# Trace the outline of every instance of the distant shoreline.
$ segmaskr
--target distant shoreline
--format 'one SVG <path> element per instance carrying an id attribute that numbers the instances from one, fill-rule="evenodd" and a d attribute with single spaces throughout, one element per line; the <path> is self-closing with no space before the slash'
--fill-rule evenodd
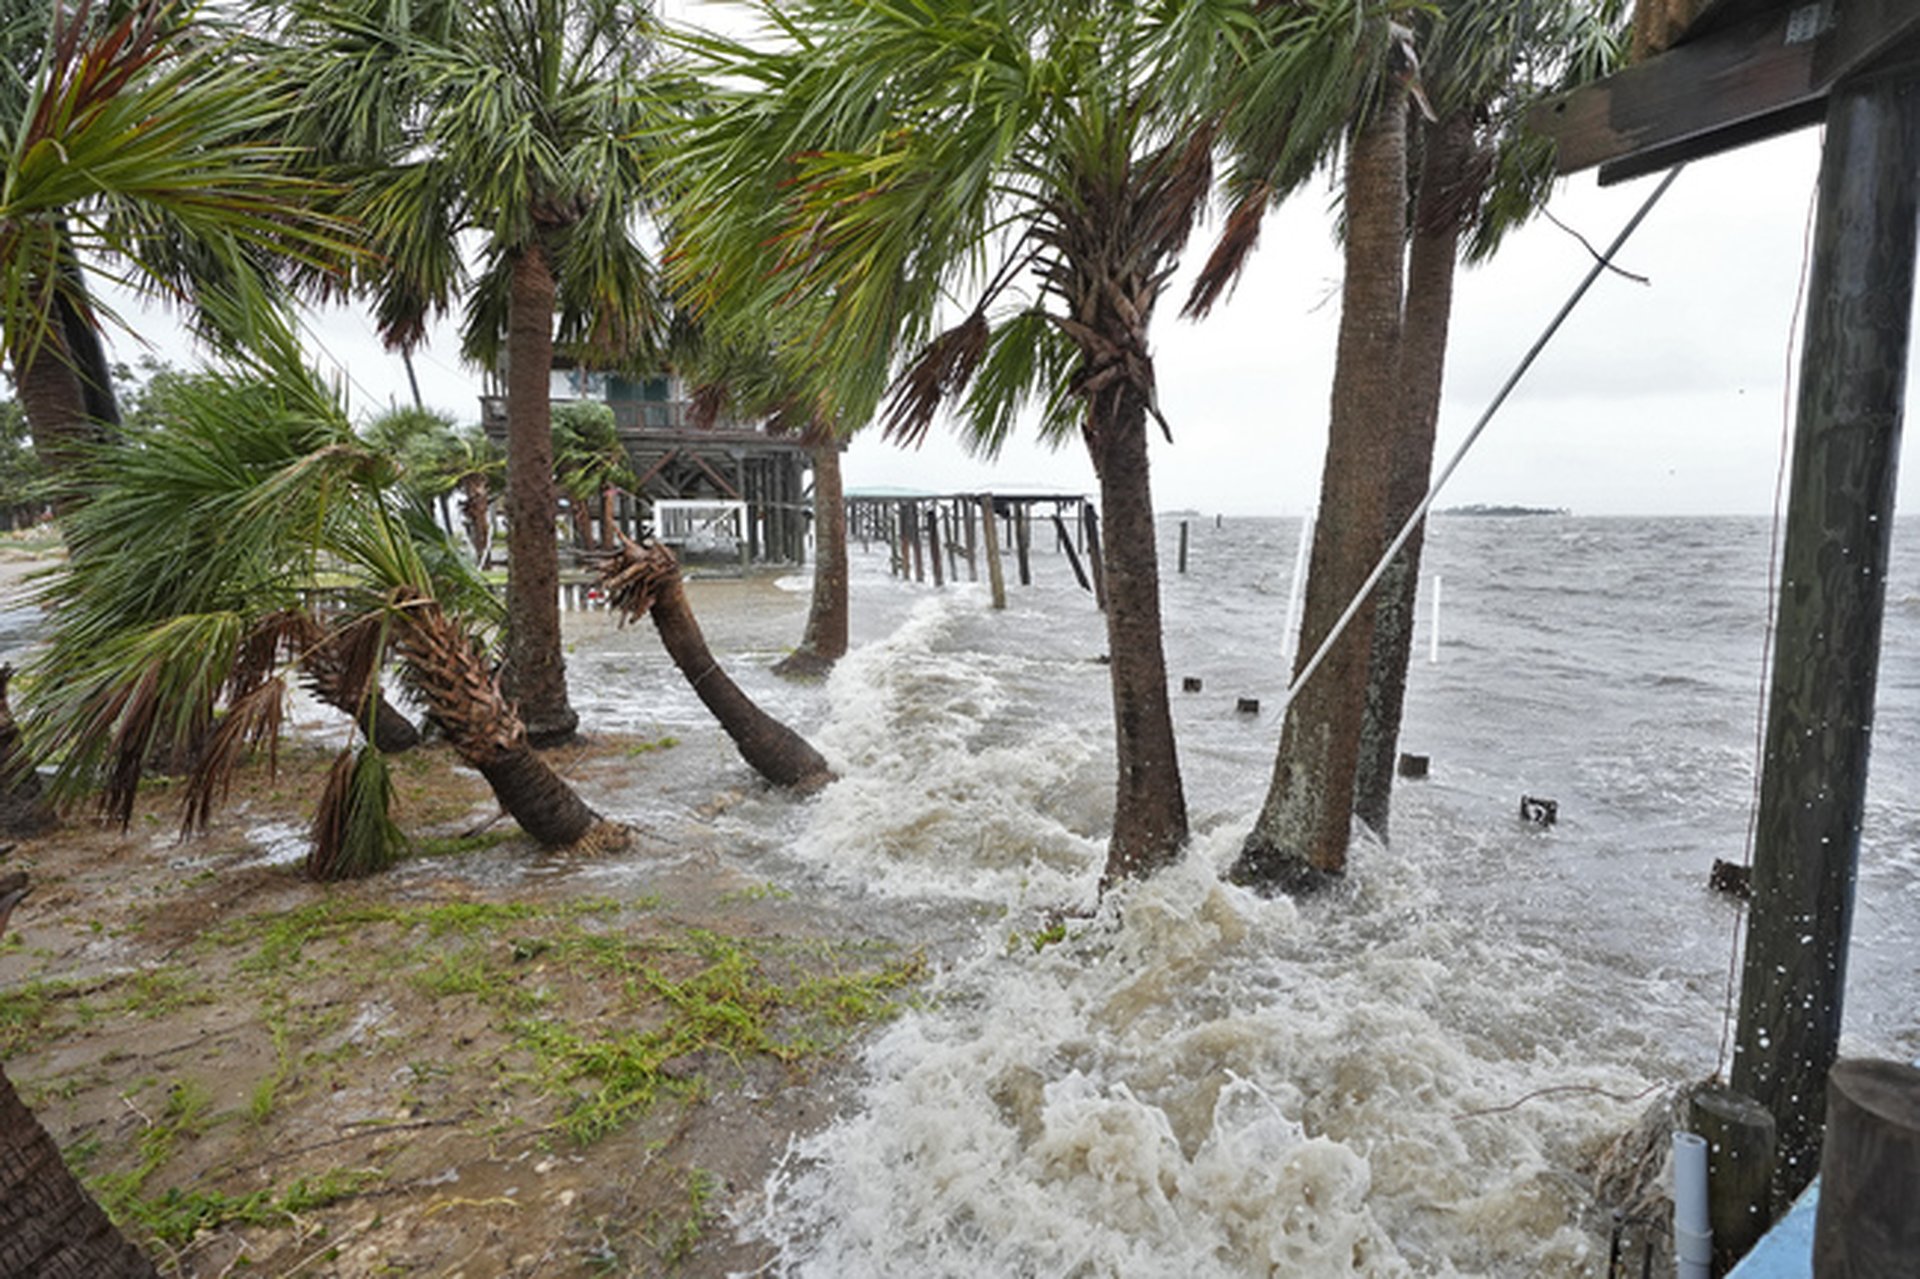
<path id="1" fill-rule="evenodd" d="M 1567 508 L 1543 508 L 1503 505 L 1471 504 L 1435 510 L 1434 514 L 1444 516 L 1483 517 L 1521 517 L 1570 516 L 1572 512 Z"/>

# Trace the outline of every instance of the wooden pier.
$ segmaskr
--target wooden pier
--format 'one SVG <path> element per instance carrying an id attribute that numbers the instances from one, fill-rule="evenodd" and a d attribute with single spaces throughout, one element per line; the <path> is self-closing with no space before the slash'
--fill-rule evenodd
<path id="1" fill-rule="evenodd" d="M 893 575 L 940 587 L 963 579 L 976 583 L 986 571 L 997 608 L 1005 604 L 1001 565 L 1002 548 L 1011 549 L 1020 586 L 1033 584 L 1036 532 L 1041 547 L 1064 559 L 1075 581 L 1105 610 L 1105 579 L 1098 514 L 1092 501 L 1082 494 L 1032 493 L 1009 494 L 975 493 L 940 494 L 905 490 L 866 490 L 847 493 L 848 539 L 868 553 L 878 547 L 890 554 Z"/>

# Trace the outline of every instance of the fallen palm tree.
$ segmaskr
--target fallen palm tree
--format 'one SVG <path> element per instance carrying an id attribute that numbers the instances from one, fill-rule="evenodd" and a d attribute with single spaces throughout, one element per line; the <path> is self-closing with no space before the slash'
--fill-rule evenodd
<path id="1" fill-rule="evenodd" d="M 640 544 L 622 535 L 618 547 L 595 558 L 600 586 L 624 622 L 646 616 L 652 620 L 669 655 L 702 702 L 735 743 L 744 760 L 771 783 L 803 790 L 815 789 L 834 779 L 823 757 L 799 734 L 764 712 L 722 669 L 708 647 L 686 597 L 677 559 L 669 547 L 651 540 Z"/>

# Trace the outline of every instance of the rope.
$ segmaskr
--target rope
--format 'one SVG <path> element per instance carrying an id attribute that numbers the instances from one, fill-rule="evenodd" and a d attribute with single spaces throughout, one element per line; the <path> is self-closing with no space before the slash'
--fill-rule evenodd
<path id="1" fill-rule="evenodd" d="M 1673 167 L 1607 248 L 1533 344 L 1438 475 L 1301 672 L 1290 682 L 1274 715 L 1283 715 L 1306 682 L 1314 675 L 1425 516 L 1443 488 L 1509 396 L 1596 280 L 1611 268 L 1611 262 L 1686 166 Z"/>

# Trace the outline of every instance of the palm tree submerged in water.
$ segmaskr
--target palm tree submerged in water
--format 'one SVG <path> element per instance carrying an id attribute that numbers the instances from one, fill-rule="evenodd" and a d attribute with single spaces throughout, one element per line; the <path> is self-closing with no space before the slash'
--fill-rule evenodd
<path id="1" fill-rule="evenodd" d="M 704 37 L 692 41 L 718 83 L 710 108 L 686 130 L 679 159 L 686 169 L 674 220 L 698 303 L 722 314 L 817 306 L 818 321 L 792 340 L 824 363 L 849 421 L 881 396 L 892 351 L 913 352 L 893 384 L 885 426 L 895 439 L 921 439 L 942 406 L 957 401 L 971 439 L 989 454 L 1007 439 L 1025 405 L 1039 402 L 1045 439 L 1080 438 L 1095 465 L 1107 533 L 1108 623 L 1117 761 L 1115 816 L 1103 883 L 1146 874 L 1178 857 L 1189 830 L 1166 689 L 1148 459 L 1148 431 L 1160 419 L 1148 330 L 1161 291 L 1212 191 L 1212 151 L 1219 106 L 1210 87 L 1242 48 L 1266 38 L 1262 5 L 1077 4 L 987 6 L 937 0 L 925 3 L 759 5 L 762 14 L 792 45 L 776 52 Z M 963 296 L 961 322 L 940 328 L 946 297 Z"/>

